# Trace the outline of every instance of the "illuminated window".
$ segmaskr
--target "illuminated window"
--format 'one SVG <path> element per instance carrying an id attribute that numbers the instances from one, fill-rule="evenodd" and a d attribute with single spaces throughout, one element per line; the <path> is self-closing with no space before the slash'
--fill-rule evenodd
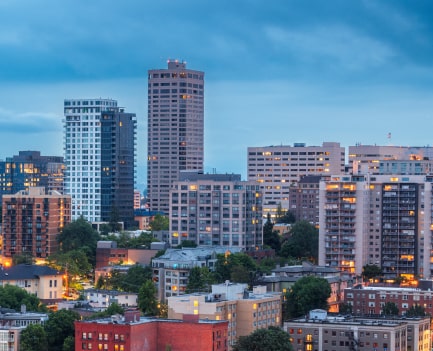
<path id="1" fill-rule="evenodd" d="M 194 300 L 194 301 L 193 305 L 194 303 L 194 307 L 198 307 L 199 303 L 198 300 Z"/>

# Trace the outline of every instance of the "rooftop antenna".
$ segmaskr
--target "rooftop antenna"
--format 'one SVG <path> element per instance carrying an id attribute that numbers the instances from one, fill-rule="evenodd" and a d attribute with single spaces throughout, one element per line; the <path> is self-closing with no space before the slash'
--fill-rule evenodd
<path id="1" fill-rule="evenodd" d="M 392 136 L 391 132 L 388 132 L 387 137 L 388 141 L 388 145 L 391 146 L 392 144 L 391 140 Z"/>

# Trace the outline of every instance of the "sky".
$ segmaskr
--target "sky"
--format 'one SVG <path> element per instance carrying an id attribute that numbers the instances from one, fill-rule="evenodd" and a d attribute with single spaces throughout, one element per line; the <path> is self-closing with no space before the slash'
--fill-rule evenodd
<path id="1" fill-rule="evenodd" d="M 205 172 L 240 173 L 246 178 L 247 146 L 290 145 L 301 142 L 311 145 L 320 145 L 325 141 L 339 142 L 344 146 L 363 144 L 419 146 L 433 145 L 433 1 L 291 0 L 221 0 L 217 1 L 189 0 L 94 0 L 90 1 L 70 0 L 0 0 L 0 159 L 15 155 L 21 150 L 40 150 L 43 155 L 63 155 L 62 134 L 63 102 L 65 98 L 113 98 L 129 112 L 136 112 L 138 121 L 138 185 L 144 185 L 146 177 L 147 70 L 165 67 L 168 58 L 187 61 L 187 68 L 205 71 Z"/>

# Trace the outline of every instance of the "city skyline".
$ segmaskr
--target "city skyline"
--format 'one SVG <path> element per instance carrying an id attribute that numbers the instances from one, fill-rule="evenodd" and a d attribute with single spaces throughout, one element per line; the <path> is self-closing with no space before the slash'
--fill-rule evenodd
<path id="1" fill-rule="evenodd" d="M 60 3 L 48 0 L 45 6 L 28 1 L 17 3 L 6 0 L 0 4 L 1 32 L 0 137 L 2 141 L 0 160 L 24 150 L 39 150 L 44 155 L 63 155 L 62 132 L 63 102 L 65 98 L 115 98 L 122 107 L 137 114 L 138 126 L 138 183 L 146 183 L 147 70 L 164 66 L 168 58 L 186 60 L 190 68 L 206 72 L 205 115 L 205 172 L 240 173 L 246 180 L 247 148 L 304 142 L 308 145 L 321 145 L 324 141 L 340 142 L 346 148 L 357 143 L 385 145 L 424 146 L 433 144 L 433 139 L 430 134 L 433 84 L 432 4 L 426 1 L 408 4 L 404 2 L 366 1 L 355 2 L 335 1 L 330 4 L 317 1 L 306 3 L 280 0 L 265 4 L 259 1 L 222 2 L 207 4 L 194 0 L 177 3 L 162 1 L 157 3 L 132 1 L 123 4 L 114 1 L 86 4 L 86 8 L 78 11 L 75 3 Z"/>

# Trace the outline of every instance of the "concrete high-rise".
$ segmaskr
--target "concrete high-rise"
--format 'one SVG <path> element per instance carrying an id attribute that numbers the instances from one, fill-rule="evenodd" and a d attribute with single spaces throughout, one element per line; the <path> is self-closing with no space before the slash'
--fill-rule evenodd
<path id="1" fill-rule="evenodd" d="M 204 148 L 204 72 L 186 69 L 186 63 L 175 60 L 169 60 L 167 69 L 156 69 L 148 71 L 148 148 L 147 187 L 151 210 L 162 211 L 169 214 L 169 193 L 172 182 L 178 180 L 180 172 L 186 170 L 203 170 Z"/>
<path id="2" fill-rule="evenodd" d="M 136 116 L 131 113 L 125 113 L 123 109 L 117 106 L 117 101 L 110 99 L 66 99 L 64 103 L 64 149 L 66 169 L 65 176 L 65 193 L 70 194 L 72 198 L 72 219 L 76 219 L 81 215 L 91 222 L 109 221 L 113 211 L 117 211 L 119 218 L 127 227 L 133 220 L 133 211 L 135 170 Z"/>
<path id="3" fill-rule="evenodd" d="M 248 180 L 258 182 L 263 192 L 263 217 L 266 218 L 268 213 L 274 218 L 278 211 L 280 204 L 283 210 L 288 210 L 290 205 L 289 201 L 290 187 L 293 183 L 297 183 L 301 177 L 308 175 L 319 175 L 328 176 L 334 174 L 344 174 L 345 150 L 336 142 L 323 142 L 322 146 L 307 146 L 303 143 L 295 143 L 293 146 L 287 145 L 256 147 L 248 147 Z"/>

